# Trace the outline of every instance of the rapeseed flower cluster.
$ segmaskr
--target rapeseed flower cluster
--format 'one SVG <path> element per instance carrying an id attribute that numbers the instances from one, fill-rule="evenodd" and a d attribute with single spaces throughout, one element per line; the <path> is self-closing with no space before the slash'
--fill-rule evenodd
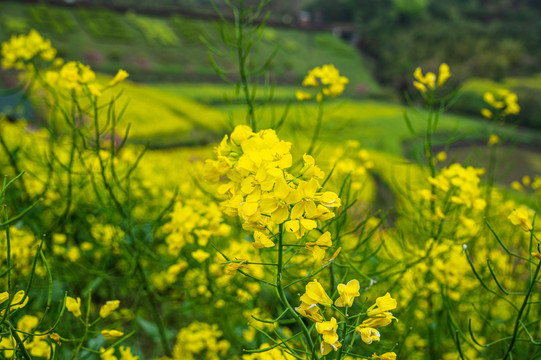
<path id="1" fill-rule="evenodd" d="M 242 355 L 242 360 L 274 360 L 278 359 L 283 360 L 293 360 L 296 358 L 291 355 L 278 347 L 271 347 L 271 345 L 267 343 L 263 343 L 259 348 L 259 350 L 264 350 L 266 351 L 252 354 L 248 354 Z"/>
<path id="2" fill-rule="evenodd" d="M 529 221 L 530 215 L 528 209 L 524 205 L 514 210 L 508 217 L 509 220 L 513 225 L 518 226 L 525 232 L 529 232 L 533 230 L 532 224 L 530 220 Z"/>
<path id="3" fill-rule="evenodd" d="M 224 222 L 223 216 L 217 204 L 213 202 L 205 201 L 202 196 L 194 198 L 179 199 L 175 203 L 173 210 L 170 214 L 170 221 L 163 226 L 163 231 L 167 234 L 166 239 L 168 253 L 173 256 L 177 256 L 180 251 L 187 245 L 192 244 L 202 247 L 207 247 L 210 236 L 228 236 L 232 228 Z"/>
<path id="4" fill-rule="evenodd" d="M 506 115 L 515 115 L 519 114 L 520 110 L 520 106 L 518 103 L 518 98 L 516 94 L 506 89 L 499 89 L 494 92 L 486 92 L 483 96 L 484 101 L 489 105 L 492 109 L 485 108 L 481 109 L 481 113 L 484 117 L 488 119 L 492 119 L 495 115 L 496 112 L 502 120 Z"/>
<path id="5" fill-rule="evenodd" d="M 455 163 L 443 169 L 436 177 L 430 177 L 429 182 L 438 192 L 434 194 L 428 189 L 424 189 L 420 191 L 421 197 L 428 201 L 435 201 L 441 198 L 441 206 L 445 207 L 442 201 L 447 200 L 451 203 L 465 208 L 471 210 L 480 211 L 486 208 L 486 201 L 482 196 L 482 191 L 480 187 L 480 177 L 486 170 L 470 166 L 464 167 L 457 163 Z M 442 207 L 438 206 L 434 215 L 441 219 L 445 217 Z"/>
<path id="6" fill-rule="evenodd" d="M 330 209 L 340 207 L 341 203 L 336 193 L 322 190 L 320 182 L 324 177 L 324 172 L 316 165 L 312 155 L 303 155 L 304 165 L 296 176 L 287 171 L 292 165 L 291 144 L 279 139 L 274 130 L 262 130 L 255 134 L 248 126 L 239 125 L 235 128 L 230 137 L 226 135 L 219 146 L 215 149 L 218 159 L 205 161 L 205 179 L 211 182 L 219 182 L 222 177 L 226 181 L 218 187 L 218 193 L 227 198 L 221 205 L 222 209 L 227 215 L 240 217 L 243 222 L 243 228 L 255 232 L 255 247 L 273 247 L 273 242 L 269 240 L 277 226 L 283 224 L 287 231 L 294 234 L 299 239 L 317 226 L 317 220 L 324 221 L 333 218 L 334 214 Z"/>
<path id="7" fill-rule="evenodd" d="M 32 60 L 38 57 L 42 60 L 48 62 L 54 60 L 57 52 L 51 45 L 50 40 L 44 39 L 36 30 L 32 30 L 27 34 L 14 35 L 7 41 L 2 43 L 1 50 L 2 60 L 1 64 L 3 69 L 15 69 L 29 71 L 34 71 L 34 66 Z"/>
<path id="8" fill-rule="evenodd" d="M 35 257 L 35 253 L 40 243 L 35 238 L 34 234 L 25 227 L 19 228 L 15 226 L 11 226 L 9 230 L 10 234 L 10 248 L 12 260 L 12 265 L 19 275 L 26 275 L 30 273 L 32 269 L 32 265 Z M 5 231 L 0 234 L 0 251 L 5 254 L 7 253 L 7 241 Z M 0 265 L 7 266 L 5 256 L 0 259 Z M 39 275 L 44 275 L 44 268 L 37 268 L 36 270 Z"/>
<path id="9" fill-rule="evenodd" d="M 210 324 L 196 321 L 181 329 L 177 336 L 173 351 L 173 356 L 172 360 L 192 360 L 199 359 L 218 360 L 226 355 L 231 345 L 227 340 L 221 339 L 223 334 L 215 324 Z"/>
<path id="10" fill-rule="evenodd" d="M 533 179 L 529 176 L 523 176 L 520 182 L 518 181 L 513 181 L 510 187 L 517 191 L 522 192 L 526 192 L 531 191 L 537 195 L 541 195 L 541 176 L 535 176 Z"/>
<path id="11" fill-rule="evenodd" d="M 112 347 L 108 349 L 100 348 L 100 360 L 138 360 L 140 356 L 134 356 L 131 351 L 130 347 L 121 346 L 119 347 L 120 357 L 115 356 L 115 349 L 116 348 Z"/>
<path id="12" fill-rule="evenodd" d="M 335 98 L 342 94 L 345 90 L 345 86 L 349 81 L 347 77 L 341 76 L 333 64 L 328 64 L 320 67 L 316 67 L 309 72 L 302 82 L 302 86 L 309 87 L 318 88 L 318 92 L 316 95 L 316 99 L 318 102 L 322 101 L 324 96 L 329 96 Z M 298 101 L 310 100 L 313 96 L 309 93 L 301 90 L 296 91 L 296 97 Z"/>
<path id="13" fill-rule="evenodd" d="M 338 330 L 339 324 L 334 316 L 327 320 L 320 312 L 318 304 L 328 308 L 332 306 L 349 308 L 353 306 L 355 298 L 360 296 L 360 285 L 358 280 L 354 279 L 345 284 L 338 284 L 337 289 L 339 296 L 334 302 L 327 294 L 320 283 L 316 280 L 309 282 L 305 288 L 305 293 L 300 296 L 301 305 L 295 309 L 298 313 L 314 322 L 317 332 L 323 337 L 320 346 L 320 354 L 327 355 L 333 350 L 337 351 L 342 345 L 339 340 Z M 376 328 L 384 327 L 392 323 L 392 319 L 397 320 L 390 311 L 396 309 L 397 305 L 397 301 L 388 293 L 382 297 L 378 297 L 375 304 L 368 308 L 366 312 L 367 317 L 362 323 L 355 327 L 356 332 L 366 344 L 372 344 L 373 341 L 380 341 L 380 333 Z M 346 335 L 342 333 L 342 338 Z"/>
<path id="14" fill-rule="evenodd" d="M 439 72 L 438 76 L 432 72 L 427 72 L 424 76 L 420 67 L 417 67 L 413 75 L 416 80 L 413 83 L 416 89 L 425 94 L 429 90 L 433 90 L 437 87 L 443 86 L 451 75 L 449 66 L 445 63 L 442 63 L 439 67 Z"/>
<path id="15" fill-rule="evenodd" d="M 55 343 L 49 343 L 47 340 L 48 335 L 46 333 L 42 333 L 35 331 L 40 323 L 39 318 L 33 315 L 23 315 L 17 322 L 16 331 L 23 340 L 24 346 L 31 356 L 43 358 L 50 358 L 55 347 Z M 3 351 L 4 358 L 11 358 L 15 355 L 14 351 L 19 345 L 12 334 L 7 336 L 2 336 L 0 343 L 0 351 Z"/>

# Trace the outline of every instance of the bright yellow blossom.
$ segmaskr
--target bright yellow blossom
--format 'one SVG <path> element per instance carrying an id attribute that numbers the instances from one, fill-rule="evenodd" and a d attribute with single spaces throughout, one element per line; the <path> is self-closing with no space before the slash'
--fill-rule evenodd
<path id="1" fill-rule="evenodd" d="M 259 249 L 267 247 L 271 247 L 275 246 L 275 244 L 271 239 L 263 233 L 255 230 L 254 235 L 254 243 L 252 243 L 253 247 L 257 249 Z"/>
<path id="2" fill-rule="evenodd" d="M 320 349 L 322 355 L 326 355 L 333 350 L 338 350 L 342 345 L 338 340 L 338 335 L 337 333 L 338 325 L 336 320 L 333 316 L 330 321 L 324 321 L 316 323 L 316 329 L 318 333 L 322 335 L 323 339 L 321 344 Z"/>
<path id="3" fill-rule="evenodd" d="M 327 231 L 320 236 L 315 242 L 308 242 L 305 244 L 307 250 L 311 251 L 316 261 L 320 262 L 324 258 L 326 253 L 326 249 L 332 246 L 331 233 Z"/>
<path id="4" fill-rule="evenodd" d="M 373 328 L 368 327 L 364 327 L 358 326 L 356 329 L 357 333 L 361 336 L 362 341 L 366 343 L 366 344 L 370 344 L 374 341 L 380 341 L 380 335 L 379 331 Z"/>
<path id="5" fill-rule="evenodd" d="M 367 311 L 367 317 L 375 317 L 385 313 L 385 312 L 396 309 L 397 305 L 397 301 L 391 297 L 390 293 L 386 293 L 383 297 L 378 297 L 375 304 L 370 307 Z"/>
<path id="6" fill-rule="evenodd" d="M 295 308 L 296 311 L 303 316 L 308 318 L 313 321 L 317 323 L 318 322 L 324 321 L 324 320 L 323 316 L 319 313 L 319 308 L 316 304 L 312 304 L 310 305 L 304 302 L 301 302 L 300 306 Z"/>
<path id="7" fill-rule="evenodd" d="M 316 279 L 307 284 L 305 288 L 305 293 L 301 296 L 300 300 L 305 303 L 309 305 L 317 304 L 318 303 L 327 307 L 329 307 L 334 303 L 327 294 L 321 285 Z"/>
<path id="8" fill-rule="evenodd" d="M 529 215 L 528 211 L 526 207 L 523 206 L 519 208 L 514 210 L 513 211 L 508 217 L 512 224 L 521 227 L 521 229 L 527 232 L 531 231 L 533 228 L 531 223 L 529 219 Z"/>
<path id="9" fill-rule="evenodd" d="M 387 360 L 396 360 L 397 357 L 396 353 L 392 352 L 388 352 L 381 355 L 376 355 L 375 352 L 372 356 L 372 359 Z"/>
<path id="10" fill-rule="evenodd" d="M 353 304 L 354 298 L 360 296 L 359 290 L 360 288 L 359 280 L 354 279 L 345 284 L 339 284 L 337 287 L 340 297 L 334 302 L 335 306 L 340 307 L 346 307 L 344 306 L 351 307 Z"/>

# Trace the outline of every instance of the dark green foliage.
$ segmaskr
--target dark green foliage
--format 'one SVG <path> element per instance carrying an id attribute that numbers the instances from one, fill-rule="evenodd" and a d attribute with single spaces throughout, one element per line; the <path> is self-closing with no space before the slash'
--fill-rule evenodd
<path id="1" fill-rule="evenodd" d="M 39 5 L 37 6 L 28 8 L 32 20 L 40 31 L 53 32 L 60 35 L 64 35 L 75 28 L 75 26 L 71 12 L 65 9 L 49 7 L 45 5 Z"/>
<path id="2" fill-rule="evenodd" d="M 96 10 L 80 9 L 78 13 L 84 25 L 91 35 L 97 38 L 104 39 L 113 39 L 125 41 L 131 39 L 124 25 L 115 13 L 103 10 Z"/>

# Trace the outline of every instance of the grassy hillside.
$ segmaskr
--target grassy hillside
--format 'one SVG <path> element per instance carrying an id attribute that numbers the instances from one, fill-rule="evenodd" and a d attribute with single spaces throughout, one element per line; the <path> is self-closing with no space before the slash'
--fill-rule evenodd
<path id="1" fill-rule="evenodd" d="M 80 8 L 63 8 L 55 6 L 19 4 L 15 2 L 0 3 L 0 41 L 4 41 L 13 33 L 26 32 L 33 27 L 52 40 L 62 56 L 69 60 L 82 60 L 100 72 L 113 73 L 119 68 L 125 68 L 137 80 L 146 81 L 150 80 L 219 81 L 208 60 L 206 47 L 200 39 L 207 41 L 224 54 L 216 60 L 223 69 L 235 70 L 234 54 L 222 45 L 217 24 L 211 21 L 195 20 L 173 15 L 167 18 L 147 16 L 133 13 L 119 14 L 104 10 L 91 10 Z M 299 83 L 310 68 L 332 62 L 350 81 L 349 92 L 365 94 L 377 91 L 378 87 L 365 65 L 359 53 L 345 42 L 329 33 L 267 28 L 262 32 L 260 45 L 257 51 L 261 59 L 265 59 L 277 48 L 278 52 L 270 67 L 274 77 L 282 83 Z"/>

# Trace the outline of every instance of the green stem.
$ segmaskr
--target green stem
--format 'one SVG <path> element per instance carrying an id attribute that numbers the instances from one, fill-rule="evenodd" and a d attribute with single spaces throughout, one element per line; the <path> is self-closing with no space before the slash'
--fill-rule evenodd
<path id="1" fill-rule="evenodd" d="M 169 357 L 173 357 L 169 347 L 165 331 L 165 328 L 162 317 L 160 313 L 156 297 L 154 293 L 151 289 L 150 285 L 142 267 L 138 259 L 136 266 L 143 284 L 143 288 L 144 288 L 151 306 L 151 310 L 155 319 L 155 323 L 157 324 L 164 353 Z"/>
<path id="2" fill-rule="evenodd" d="M 17 332 L 17 329 L 8 321 L 9 326 L 10 328 L 10 332 L 13 337 L 14 338 L 18 348 L 19 348 L 22 353 L 22 357 L 27 360 L 32 360 L 32 358 L 28 352 L 24 345 L 24 343 Z"/>
<path id="3" fill-rule="evenodd" d="M 504 356 L 503 360 L 508 359 L 510 355 L 517 338 L 518 332 L 520 325 L 521 321 L 521 317 L 525 309 L 528 304 L 528 299 L 531 294 L 536 283 L 535 281 L 531 281 L 529 289 L 525 297 L 516 319 L 515 325 L 512 338 L 505 356 Z M 536 269 L 533 279 L 537 279 L 539 273 L 541 268 L 541 260 Z"/>
<path id="4" fill-rule="evenodd" d="M 240 0 L 239 8 L 239 12 L 235 20 L 237 36 L 237 58 L 239 66 L 239 71 L 240 79 L 245 98 L 246 103 L 248 107 L 247 122 L 251 127 L 255 133 L 257 129 L 255 118 L 255 107 L 250 92 L 248 80 L 246 73 L 246 59 L 247 55 L 244 51 L 246 50 L 243 45 L 244 25 L 244 0 Z"/>
<path id="5" fill-rule="evenodd" d="M 84 333 L 77 347 L 70 358 L 70 360 L 75 359 L 76 359 L 79 353 L 83 347 L 83 343 L 84 343 L 88 334 L 90 328 L 89 323 L 90 311 L 91 305 L 91 301 L 92 289 L 89 289 L 88 300 L 87 305 L 86 320 L 84 320 L 80 319 L 84 326 Z M 64 305 L 65 307 L 65 303 L 66 299 L 64 299 Z"/>
<path id="6" fill-rule="evenodd" d="M 308 344 L 309 344 L 309 349 L 313 351 L 314 345 L 310 333 L 301 318 L 290 304 L 285 294 L 282 280 L 283 264 L 283 224 L 279 224 L 278 251 L 277 269 L 276 276 L 276 287 L 279 298 L 283 305 L 284 305 L 300 327 Z M 318 358 L 316 354 L 316 359 Z"/>
<path id="7" fill-rule="evenodd" d="M 342 346 L 339 348 L 337 356 L 337 360 L 341 360 L 342 359 L 342 355 L 344 348 L 344 344 L 346 339 L 346 335 L 348 319 L 348 306 L 345 307 L 344 316 L 344 321 L 342 329 L 342 337 L 343 335 L 342 342 Z"/>

